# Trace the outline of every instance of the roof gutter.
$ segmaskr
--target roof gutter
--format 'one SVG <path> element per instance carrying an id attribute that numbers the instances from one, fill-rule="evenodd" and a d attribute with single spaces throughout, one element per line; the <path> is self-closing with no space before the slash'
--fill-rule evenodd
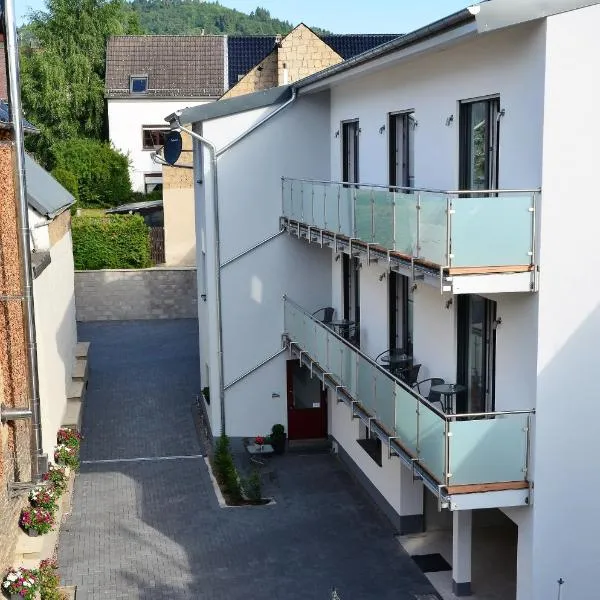
<path id="1" fill-rule="evenodd" d="M 172 128 L 179 131 L 185 132 L 207 149 L 211 157 L 211 164 L 213 192 L 212 196 L 214 243 L 213 263 L 217 329 L 217 374 L 219 394 L 220 418 L 220 435 L 226 435 L 226 427 L 225 388 L 224 378 L 223 337 L 221 286 L 220 226 L 219 207 L 218 180 L 218 158 L 251 134 L 286 108 L 296 101 L 297 93 L 294 88 L 291 98 L 254 124 L 239 136 L 218 150 L 215 144 L 192 130 L 181 125 L 179 113 L 172 115 L 171 124 Z"/>

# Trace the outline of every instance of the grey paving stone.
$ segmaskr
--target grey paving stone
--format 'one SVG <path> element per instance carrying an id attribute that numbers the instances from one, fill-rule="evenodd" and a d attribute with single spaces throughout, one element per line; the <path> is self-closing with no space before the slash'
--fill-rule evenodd
<path id="1" fill-rule="evenodd" d="M 268 468 L 273 474 L 264 487 L 278 502 L 273 506 L 220 509 L 203 459 L 84 464 L 75 484 L 73 512 L 61 531 L 59 559 L 64 583 L 78 586 L 78 600 L 130 599 L 143 600 L 250 600 L 266 598 L 278 600 L 327 600 L 334 585 L 342 599 L 413 600 L 417 594 L 434 593 L 427 580 L 393 538 L 390 527 L 335 458 L 325 454 L 274 456 Z M 90 353 L 91 374 L 85 410 L 83 460 L 91 461 L 199 453 L 190 405 L 198 387 L 197 329 L 194 321 L 153 321 L 88 323 L 82 325 L 79 338 L 92 341 Z"/>

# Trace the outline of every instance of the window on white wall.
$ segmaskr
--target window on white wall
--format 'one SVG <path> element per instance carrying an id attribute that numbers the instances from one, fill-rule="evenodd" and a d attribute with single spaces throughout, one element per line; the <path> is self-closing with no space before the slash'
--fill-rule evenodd
<path id="1" fill-rule="evenodd" d="M 392 186 L 407 187 L 414 187 L 414 136 L 415 122 L 413 112 L 403 112 L 401 113 L 394 113 L 389 115 L 389 183 Z"/>
<path id="2" fill-rule="evenodd" d="M 154 126 L 151 125 L 147 126 L 142 126 L 142 146 L 144 150 L 154 151 L 164 146 L 165 140 L 170 130 L 168 126 Z"/>

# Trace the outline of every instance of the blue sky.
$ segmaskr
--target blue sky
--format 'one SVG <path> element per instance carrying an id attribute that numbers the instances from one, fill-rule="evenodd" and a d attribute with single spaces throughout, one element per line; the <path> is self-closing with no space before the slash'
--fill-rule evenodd
<path id="1" fill-rule="evenodd" d="M 253 10 L 259 5 L 269 10 L 271 15 L 295 23 L 302 21 L 309 25 L 325 28 L 335 33 L 404 33 L 415 29 L 475 3 L 475 0 L 363 0 L 355 3 L 351 0 L 221 0 L 222 5 L 248 12 Z M 15 0 L 17 15 L 22 19 L 29 9 L 39 9 L 44 7 L 44 0 Z"/>

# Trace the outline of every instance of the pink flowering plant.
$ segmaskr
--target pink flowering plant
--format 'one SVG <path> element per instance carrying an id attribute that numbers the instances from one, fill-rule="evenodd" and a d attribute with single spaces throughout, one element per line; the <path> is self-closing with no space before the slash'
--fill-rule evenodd
<path id="1" fill-rule="evenodd" d="M 20 520 L 20 525 L 24 531 L 29 532 L 30 530 L 37 531 L 38 534 L 45 534 L 52 530 L 54 523 L 54 516 L 52 512 L 43 508 L 32 507 L 32 508 L 22 510 Z"/>
<path id="2" fill-rule="evenodd" d="M 65 468 L 66 467 L 50 463 L 47 472 L 43 474 L 43 481 L 47 483 L 54 491 L 57 496 L 59 496 L 67 489 L 68 479 Z"/>
<path id="3" fill-rule="evenodd" d="M 81 434 L 77 430 L 73 428 L 61 428 L 57 433 L 57 444 L 63 444 L 67 446 L 75 448 L 79 448 L 82 438 Z"/>
<path id="4" fill-rule="evenodd" d="M 56 463 L 69 467 L 75 470 L 79 469 L 79 448 L 70 446 L 62 443 L 60 443 L 55 447 L 54 454 L 54 459 Z"/>
<path id="5" fill-rule="evenodd" d="M 60 494 L 56 492 L 53 488 L 41 486 L 35 488 L 30 492 L 29 497 L 30 502 L 33 507 L 42 508 L 52 512 L 55 512 L 58 507 L 57 500 Z"/>
<path id="6" fill-rule="evenodd" d="M 36 571 L 23 568 L 13 569 L 8 572 L 3 581 L 2 586 L 3 591 L 9 595 L 18 595 L 24 600 L 33 600 L 39 588 L 39 579 Z"/>

